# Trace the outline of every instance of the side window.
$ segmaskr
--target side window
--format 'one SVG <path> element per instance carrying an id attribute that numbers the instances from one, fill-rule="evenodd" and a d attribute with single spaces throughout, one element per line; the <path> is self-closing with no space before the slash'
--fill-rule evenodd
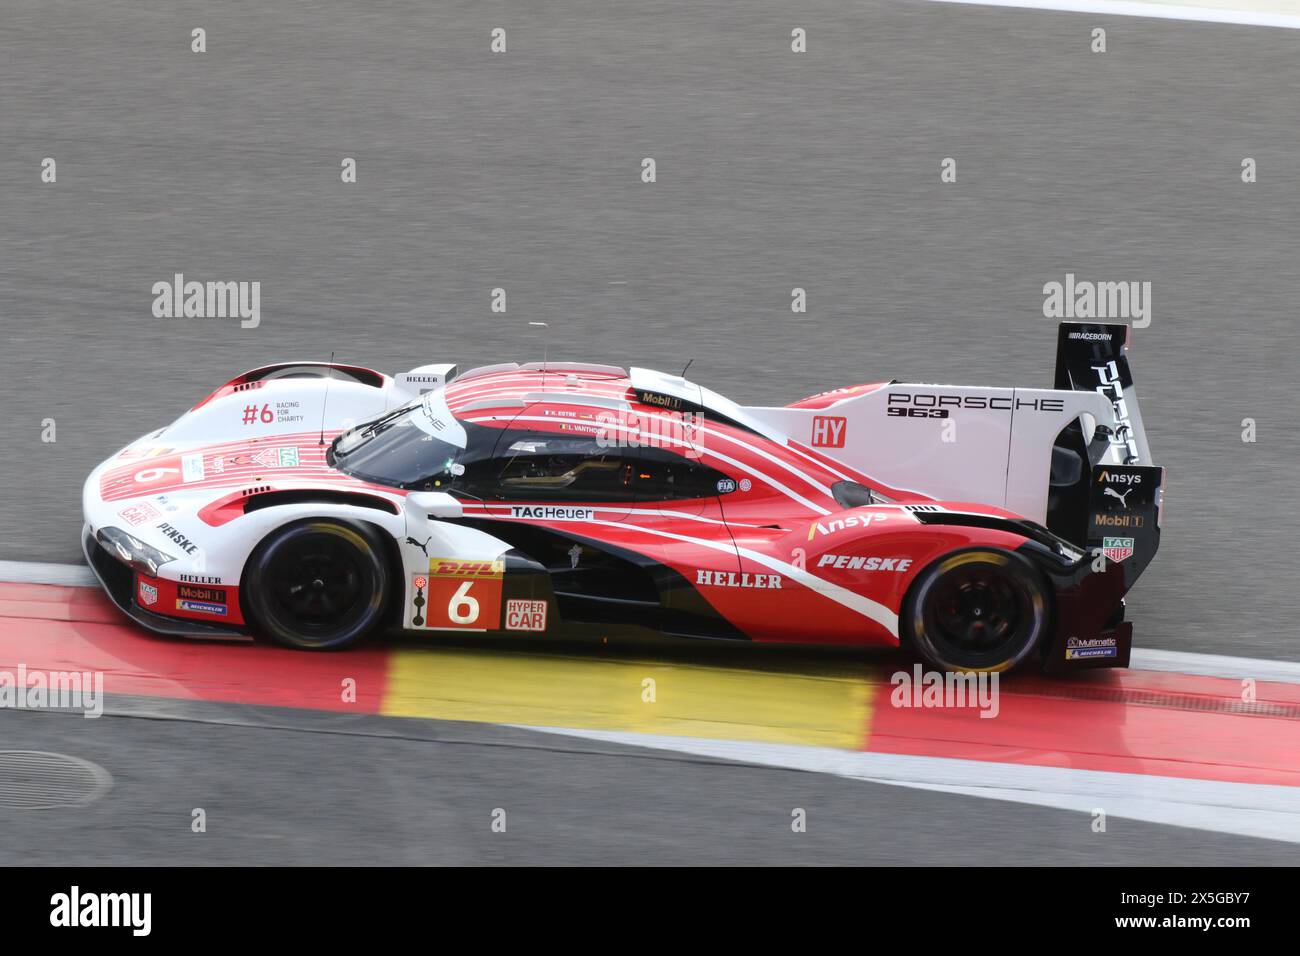
<path id="1" fill-rule="evenodd" d="M 720 492 L 719 482 L 728 481 L 726 475 L 698 461 L 686 458 L 667 450 L 653 447 L 642 447 L 638 464 L 637 497 L 639 501 L 673 500 L 712 497 Z"/>
<path id="2" fill-rule="evenodd" d="M 516 432 L 504 435 L 493 459 L 495 474 L 495 497 L 514 500 L 565 501 L 633 501 L 635 493 L 636 465 L 634 454 L 621 449 L 601 447 L 594 437 Z"/>

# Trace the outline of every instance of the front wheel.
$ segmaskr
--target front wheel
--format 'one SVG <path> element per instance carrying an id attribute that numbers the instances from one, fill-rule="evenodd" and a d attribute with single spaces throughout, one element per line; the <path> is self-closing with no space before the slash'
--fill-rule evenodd
<path id="1" fill-rule="evenodd" d="M 1021 555 L 999 549 L 977 549 L 950 554 L 923 571 L 914 584 L 905 603 L 904 624 L 915 650 L 928 661 L 942 669 L 958 671 L 1006 671 L 1020 663 L 1034 650 L 1048 629 L 1049 607 L 1043 577 L 1032 563 Z"/>
<path id="2" fill-rule="evenodd" d="M 244 571 L 242 592 L 245 611 L 258 631 L 274 641 L 294 648 L 320 650 L 338 649 L 357 641 L 379 625 L 388 588 L 388 572 L 381 543 L 370 527 L 344 520 L 310 520 L 289 524 L 273 532 L 258 545 Z"/>

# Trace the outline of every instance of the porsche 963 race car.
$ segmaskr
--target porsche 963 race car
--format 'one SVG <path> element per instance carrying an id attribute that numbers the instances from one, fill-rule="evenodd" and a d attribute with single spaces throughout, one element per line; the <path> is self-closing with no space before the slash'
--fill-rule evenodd
<path id="1" fill-rule="evenodd" d="M 632 628 L 697 638 L 905 648 L 939 668 L 1002 670 L 1030 662 L 1051 671 L 1128 665 L 1132 635 L 1123 600 L 1159 547 L 1163 469 L 1153 466 L 1126 355 L 1127 326 L 1066 323 L 1059 328 L 1054 388 L 964 387 L 881 382 L 834 389 L 784 406 L 743 406 L 680 376 L 643 369 L 563 362 L 494 365 L 459 373 L 453 364 L 426 365 L 394 376 L 339 363 L 287 362 L 255 369 L 228 381 L 167 426 L 143 436 L 97 467 L 85 482 L 83 551 L 106 591 L 122 611 L 150 631 L 215 638 L 259 635 L 298 649 L 340 649 L 380 630 L 492 633 L 540 638 Z"/>

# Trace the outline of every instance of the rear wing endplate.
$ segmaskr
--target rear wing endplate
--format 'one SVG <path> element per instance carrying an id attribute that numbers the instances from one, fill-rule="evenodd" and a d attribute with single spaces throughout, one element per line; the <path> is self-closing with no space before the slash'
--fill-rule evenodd
<path id="1" fill-rule="evenodd" d="M 1060 323 L 1054 387 L 1059 390 L 1094 391 L 1103 395 L 1111 404 L 1114 422 L 1108 426 L 1110 447 L 1102 460 L 1113 464 L 1152 465 L 1153 461 L 1144 428 L 1126 352 L 1129 342 L 1130 328 L 1124 325 Z"/>

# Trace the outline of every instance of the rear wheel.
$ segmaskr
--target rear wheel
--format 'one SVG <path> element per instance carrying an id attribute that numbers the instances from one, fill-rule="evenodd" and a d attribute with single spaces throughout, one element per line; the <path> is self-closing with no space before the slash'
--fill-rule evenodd
<path id="1" fill-rule="evenodd" d="M 342 648 L 358 640 L 379 626 L 388 589 L 388 571 L 381 542 L 368 526 L 344 520 L 308 520 L 279 528 L 260 543 L 246 565 L 241 592 L 248 617 L 260 633 L 279 643 L 296 648 L 322 650 Z"/>
<path id="2" fill-rule="evenodd" d="M 931 565 L 917 578 L 905 604 L 904 622 L 914 648 L 929 662 L 946 670 L 1005 671 L 1017 665 L 1033 651 L 1048 630 L 1049 606 L 1042 576 L 1030 561 L 1019 554 L 998 549 L 979 549 L 954 553 Z"/>

